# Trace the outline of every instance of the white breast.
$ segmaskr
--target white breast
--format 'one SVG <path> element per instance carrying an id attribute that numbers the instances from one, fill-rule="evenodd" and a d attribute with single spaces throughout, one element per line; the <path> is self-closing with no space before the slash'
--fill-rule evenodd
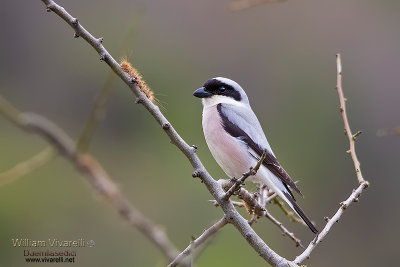
<path id="1" fill-rule="evenodd" d="M 255 164 L 256 161 L 252 158 L 248 152 L 247 147 L 244 143 L 228 134 L 223 128 L 220 116 L 217 109 L 217 104 L 212 106 L 205 106 L 203 110 L 203 117 L 202 124 L 205 137 L 208 146 L 213 156 L 224 172 L 231 177 L 241 177 L 244 172 L 248 171 L 251 166 Z"/>

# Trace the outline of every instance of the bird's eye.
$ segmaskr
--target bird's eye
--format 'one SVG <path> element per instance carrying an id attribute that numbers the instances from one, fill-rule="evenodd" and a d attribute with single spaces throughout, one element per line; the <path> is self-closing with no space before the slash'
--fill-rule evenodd
<path id="1" fill-rule="evenodd" d="M 220 92 L 224 92 L 226 89 L 226 88 L 222 86 L 222 87 L 219 88 Z"/>

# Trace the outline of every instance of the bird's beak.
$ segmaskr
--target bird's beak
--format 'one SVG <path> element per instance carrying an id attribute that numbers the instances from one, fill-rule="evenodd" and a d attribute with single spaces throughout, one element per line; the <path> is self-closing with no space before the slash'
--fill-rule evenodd
<path id="1" fill-rule="evenodd" d="M 212 93 L 206 91 L 204 87 L 202 87 L 198 89 L 192 94 L 196 97 L 201 98 L 206 98 L 212 96 Z"/>

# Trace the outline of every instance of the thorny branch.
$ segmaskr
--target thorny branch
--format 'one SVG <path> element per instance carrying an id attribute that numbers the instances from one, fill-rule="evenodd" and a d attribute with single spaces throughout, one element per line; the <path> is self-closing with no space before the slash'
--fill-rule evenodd
<path id="1" fill-rule="evenodd" d="M 77 150 L 85 153 L 88 149 L 91 141 L 97 128 L 100 121 L 104 118 L 107 104 L 110 98 L 113 91 L 113 86 L 115 82 L 115 75 L 110 71 L 107 79 L 102 89 L 98 93 L 95 98 L 95 100 L 85 125 L 78 139 L 77 144 Z"/>
<path id="2" fill-rule="evenodd" d="M 196 153 L 196 149 L 185 142 L 161 112 L 159 108 L 148 99 L 139 89 L 136 84 L 134 79 L 129 78 L 123 71 L 120 66 L 102 45 L 103 38 L 96 38 L 83 28 L 77 19 L 73 17 L 62 7 L 58 5 L 52 0 L 41 0 L 46 6 L 48 11 L 52 11 L 59 16 L 75 30 L 75 36 L 81 37 L 91 45 L 100 55 L 100 60 L 106 62 L 115 73 L 126 83 L 137 98 L 136 102 L 142 104 L 160 125 L 167 135 L 170 137 L 171 143 L 178 147 L 184 155 L 188 158 L 194 169 L 193 177 L 199 177 L 206 186 L 210 193 L 220 205 L 226 217 L 227 222 L 235 226 L 252 248 L 264 259 L 273 266 L 296 266 L 279 255 L 268 246 L 249 225 L 247 221 L 238 213 L 230 200 L 224 198 L 225 193 L 219 184 L 211 176 L 206 170 Z"/>
<path id="3" fill-rule="evenodd" d="M 166 256 L 170 260 L 174 259 L 179 253 L 167 236 L 165 232 L 155 225 L 133 206 L 129 202 L 121 192 L 116 185 L 96 159 L 89 155 L 76 151 L 76 146 L 73 140 L 59 127 L 44 117 L 31 113 L 20 113 L 17 109 L 0 97 L 0 112 L 8 119 L 23 130 L 40 136 L 53 146 L 56 151 L 73 165 L 81 173 L 97 192 L 101 194 L 105 199 L 113 205 L 113 206 L 126 221 L 140 231 L 156 245 Z"/>
<path id="4" fill-rule="evenodd" d="M 258 193 L 258 197 L 256 198 L 255 194 L 251 194 L 244 188 L 239 188 L 241 189 L 237 192 L 237 196 L 244 202 L 244 205 L 241 203 L 247 209 L 249 213 L 255 215 L 249 222 L 250 225 L 255 222 L 256 218 L 265 217 L 277 226 L 279 227 L 282 232 L 282 234 L 287 236 L 295 242 L 296 246 L 302 247 L 301 240 L 294 235 L 294 233 L 290 232 L 285 226 L 274 217 L 270 214 L 266 208 L 266 204 L 277 197 L 275 193 L 271 195 L 266 194 L 265 188 L 260 188 L 261 193 Z M 224 180 L 222 179 L 218 181 L 224 189 L 231 188 L 234 181 L 228 180 Z M 217 206 L 217 203 L 211 202 L 216 206 Z M 235 206 L 240 206 L 235 203 L 234 202 Z"/>
<path id="5" fill-rule="evenodd" d="M 303 253 L 296 257 L 294 261 L 297 265 L 309 258 L 311 253 L 314 249 L 324 238 L 329 232 L 334 223 L 337 223 L 341 217 L 345 209 L 354 202 L 357 202 L 363 190 L 369 186 L 369 182 L 365 181 L 361 173 L 360 166 L 355 150 L 355 143 L 356 137 L 362 132 L 357 132 L 356 134 L 352 134 L 349 123 L 346 111 L 345 99 L 342 87 L 342 69 L 341 58 L 340 54 L 336 54 L 337 74 L 337 84 L 336 88 L 339 96 L 340 104 L 340 109 L 344 123 L 345 132 L 348 138 L 350 145 L 350 149 L 348 152 L 351 156 L 353 161 L 356 172 L 357 177 L 359 184 L 358 188 L 354 190 L 347 200 L 340 203 L 340 207 L 333 217 L 331 219 L 327 218 L 327 223 L 322 231 L 317 235 L 315 239 L 311 241 L 309 245 Z"/>
<path id="6" fill-rule="evenodd" d="M 257 172 L 260 167 L 266 156 L 267 151 L 265 149 L 261 157 L 254 168 L 252 167 L 245 173 L 243 173 L 242 177 L 238 179 L 234 178 L 231 179 L 233 183 L 233 184 L 226 192 L 224 196 L 224 199 L 229 199 L 243 184 L 248 177 L 256 175 Z"/>
<path id="7" fill-rule="evenodd" d="M 45 148 L 41 151 L 30 158 L 24 161 L 17 164 L 10 169 L 0 173 L 0 186 L 11 183 L 31 172 L 36 169 L 37 169 L 47 163 L 57 155 L 51 146 Z"/>
<path id="8" fill-rule="evenodd" d="M 224 217 L 208 229 L 204 231 L 204 232 L 200 237 L 193 241 L 191 243 L 175 260 L 167 266 L 176 266 L 176 264 L 182 263 L 185 257 L 192 254 L 194 249 L 211 237 L 224 226 L 227 224 L 226 216 Z M 225 192 L 224 198 L 225 200 L 229 199 L 232 194 L 238 191 L 241 187 L 246 179 L 251 176 L 254 176 L 257 172 L 265 158 L 267 152 L 265 149 L 261 157 L 257 163 L 254 168 L 250 167 L 249 171 L 245 172 L 239 179 L 233 178 L 229 180 L 230 184 L 230 188 Z M 214 200 L 214 205 L 219 206 L 218 202 Z M 232 201 L 233 205 L 237 206 L 238 204 Z"/>
<path id="9" fill-rule="evenodd" d="M 339 96 L 340 104 L 340 109 L 344 123 L 344 127 L 345 133 L 349 140 L 350 148 L 347 152 L 351 155 L 354 165 L 357 177 L 360 184 L 361 184 L 365 181 L 362 175 L 360 167 L 360 163 L 358 160 L 355 150 L 355 144 L 356 138 L 363 132 L 359 131 L 354 134 L 352 132 L 348 120 L 346 109 L 346 100 L 347 100 L 344 96 L 342 86 L 342 70 L 341 59 L 340 54 L 337 54 L 337 86 L 336 88 Z"/>
<path id="10" fill-rule="evenodd" d="M 342 203 L 340 208 L 331 220 L 327 224 L 321 233 L 312 241 L 307 249 L 292 262 L 287 260 L 268 247 L 265 242 L 261 239 L 249 225 L 247 221 L 238 213 L 230 199 L 225 199 L 225 193 L 218 182 L 214 180 L 206 170 L 196 154 L 196 149 L 188 145 L 179 135 L 160 111 L 158 107 L 149 100 L 139 89 L 136 85 L 134 79 L 130 79 L 124 74 L 119 65 L 107 51 L 102 44 L 104 38 L 94 38 L 88 31 L 82 27 L 77 19 L 73 17 L 60 6 L 51 0 L 42 0 L 47 7 L 48 11 L 52 11 L 63 19 L 74 29 L 76 37 L 81 37 L 91 45 L 100 55 L 100 60 L 106 62 L 117 75 L 126 83 L 137 98 L 137 102 L 143 105 L 160 125 L 162 128 L 171 139 L 171 143 L 178 147 L 188 159 L 195 170 L 192 176 L 199 177 L 206 186 L 210 193 L 222 208 L 227 222 L 234 225 L 255 251 L 264 259 L 273 266 L 296 266 L 304 260 L 309 257 L 310 253 L 329 231 L 334 222 L 340 218 L 345 208 L 353 202 L 369 184 L 362 177 L 357 158 L 354 149 L 354 142 L 359 133 L 352 135 L 348 124 L 347 117 L 344 106 L 344 99 L 342 89 L 338 87 L 339 97 L 341 101 L 342 112 L 346 130 L 349 136 L 350 146 L 350 151 L 356 170 L 360 185 L 345 202 Z M 338 57 L 338 82 L 341 81 L 341 72 L 340 57 Z"/>
<path id="11" fill-rule="evenodd" d="M 169 267 L 173 267 L 186 262 L 184 257 L 187 257 L 193 254 L 193 250 L 195 249 L 205 242 L 211 237 L 214 235 L 227 224 L 227 221 L 225 217 L 224 217 L 203 232 L 203 234 L 189 244 L 189 246 L 178 255 L 168 266 Z"/>
<path id="12" fill-rule="evenodd" d="M 289 231 L 285 226 L 269 213 L 267 209 L 266 208 L 262 215 L 269 219 L 271 222 L 281 229 L 282 233 L 287 236 L 295 242 L 297 248 L 297 246 L 299 246 L 303 248 L 303 246 L 300 239 L 297 238 L 294 234 L 294 233 Z M 266 207 L 270 197 L 268 196 L 268 192 L 266 187 L 260 187 L 259 190 L 258 199 L 258 203 L 259 203 L 261 207 Z"/>
<path id="13" fill-rule="evenodd" d="M 303 220 L 296 215 L 295 214 L 293 211 L 286 208 L 284 202 L 280 200 L 275 197 L 273 200 L 274 202 L 281 210 L 291 221 L 299 223 L 305 226 L 307 226 Z"/>

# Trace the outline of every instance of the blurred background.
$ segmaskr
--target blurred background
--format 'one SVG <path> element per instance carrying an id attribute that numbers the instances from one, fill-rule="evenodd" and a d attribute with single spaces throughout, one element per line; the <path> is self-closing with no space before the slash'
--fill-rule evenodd
<path id="1" fill-rule="evenodd" d="M 96 37 L 104 37 L 104 45 L 117 60 L 126 57 L 140 70 L 162 105 L 164 113 L 185 140 L 199 147 L 198 154 L 214 178 L 226 178 L 208 151 L 201 128 L 201 103 L 191 93 L 211 77 L 220 76 L 232 78 L 243 86 L 274 150 L 281 163 L 295 180 L 300 180 L 299 186 L 305 197 L 298 202 L 321 230 L 324 224 L 324 216 L 331 216 L 357 185 L 352 161 L 346 153 L 348 143 L 344 134 L 337 93 L 335 53 L 341 53 L 343 62 L 343 84 L 352 131 L 362 130 L 363 134 L 358 138 L 356 147 L 365 178 L 371 182 L 371 186 L 361 197 L 359 202 L 350 207 L 322 244 L 316 248 L 307 264 L 314 266 L 394 266 L 398 261 L 400 231 L 398 161 L 400 136 L 377 137 L 378 129 L 399 126 L 400 22 L 400 1 L 338 0 L 287 1 L 262 5 L 239 11 L 230 10 L 231 1 L 86 0 L 82 1 L 58 1 Z M 191 178 L 192 168 L 180 151 L 173 146 L 155 121 L 142 106 L 134 104 L 135 98 L 126 86 L 112 75 L 106 64 L 100 62 L 97 53 L 81 39 L 74 39 L 72 29 L 54 13 L 46 13 L 42 1 L 15 1 L 5 0 L 0 11 L 0 94 L 21 110 L 34 112 L 45 116 L 56 123 L 76 140 L 82 132 L 97 93 L 106 86 L 112 89 L 105 116 L 96 131 L 89 150 L 101 163 L 133 204 L 156 223 L 162 225 L 178 248 L 183 250 L 190 241 L 222 216 L 222 211 L 209 203 L 210 195 L 198 179 Z M 76 266 L 164 266 L 166 262 L 159 250 L 140 233 L 125 223 L 111 206 L 95 193 L 79 173 L 63 158 L 57 157 L 42 167 L 15 181 L 0 187 L 0 266 L 24 266 L 23 248 L 13 248 L 11 238 L 74 240 L 80 238 L 95 240 L 95 247 L 78 249 Z M 266 266 L 263 261 L 232 226 L 226 226 L 196 260 L 196 266 Z M 0 115 L 0 173 L 44 150 L 47 145 L 41 138 L 21 131 Z M 279 254 L 292 259 L 302 251 L 267 220 L 259 220 L 255 225 L 256 232 Z M 269 210 L 306 244 L 314 237 L 308 228 L 291 221 L 273 204 Z"/>

